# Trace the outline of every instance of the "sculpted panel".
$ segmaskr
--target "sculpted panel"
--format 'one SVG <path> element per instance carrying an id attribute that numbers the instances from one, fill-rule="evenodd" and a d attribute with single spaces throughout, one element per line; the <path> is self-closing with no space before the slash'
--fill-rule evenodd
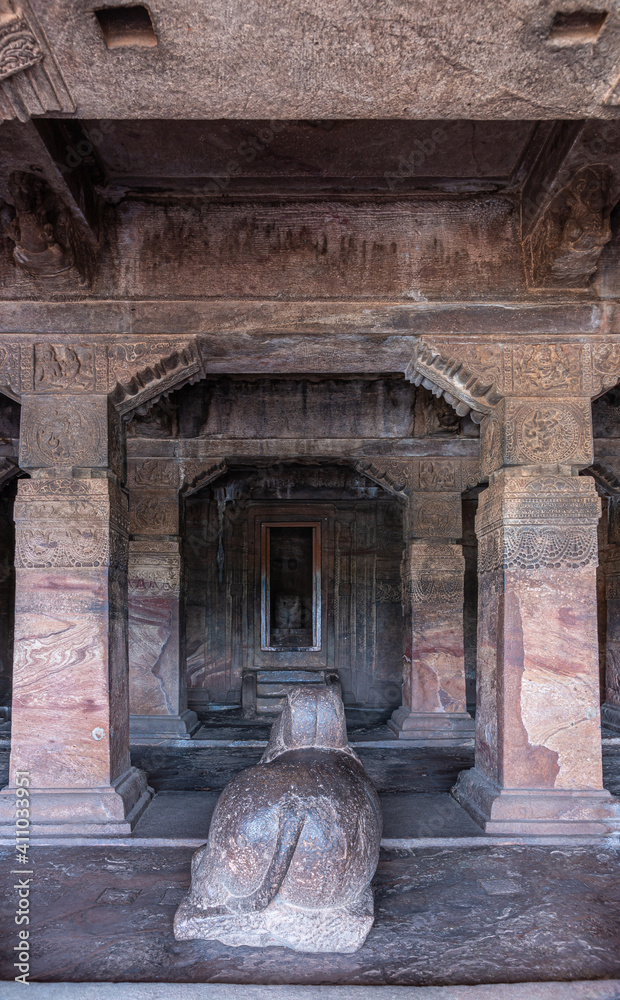
<path id="1" fill-rule="evenodd" d="M 95 387 L 94 370 L 94 350 L 93 345 L 39 343 L 34 345 L 34 390 L 45 393 L 75 391 L 93 391 Z"/>
<path id="2" fill-rule="evenodd" d="M 561 388 L 569 392 L 579 392 L 581 388 L 581 359 L 582 349 L 581 345 L 552 344 L 536 344 L 538 345 L 515 346 L 513 350 L 513 392 L 525 395 L 534 394 L 539 390 L 547 391 Z"/>
<path id="3" fill-rule="evenodd" d="M 133 490 L 130 494 L 130 514 L 131 532 L 137 534 L 168 534 L 173 535 L 178 532 L 178 494 L 174 491 L 153 491 Z"/>
<path id="4" fill-rule="evenodd" d="M 81 467 L 108 467 L 108 417 L 106 397 L 75 397 L 31 396 L 23 408 L 20 442 L 20 465 L 25 468 L 76 466 Z"/>
<path id="5" fill-rule="evenodd" d="M 411 537 L 424 537 L 459 538 L 462 532 L 461 519 L 462 519 L 460 494 L 414 493 L 410 499 L 410 525 Z"/>

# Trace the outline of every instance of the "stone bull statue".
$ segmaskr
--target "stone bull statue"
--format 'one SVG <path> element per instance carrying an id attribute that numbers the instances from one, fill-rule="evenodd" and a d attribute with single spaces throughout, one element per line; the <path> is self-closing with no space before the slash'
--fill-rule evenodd
<path id="1" fill-rule="evenodd" d="M 231 946 L 285 946 L 300 952 L 354 952 L 362 946 L 374 921 L 374 901 L 370 884 L 378 862 L 382 822 L 378 797 L 360 762 L 348 744 L 343 704 L 334 686 L 302 684 L 292 689 L 273 727 L 266 751 L 258 764 L 237 775 L 224 789 L 213 815 L 207 844 L 193 855 L 191 890 L 176 912 L 173 929 L 177 939 L 216 939 Z"/>

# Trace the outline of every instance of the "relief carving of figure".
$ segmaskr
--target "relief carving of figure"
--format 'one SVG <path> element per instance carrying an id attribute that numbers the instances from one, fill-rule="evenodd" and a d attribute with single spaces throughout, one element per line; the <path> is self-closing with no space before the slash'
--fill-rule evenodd
<path id="1" fill-rule="evenodd" d="M 237 775 L 225 788 L 214 812 L 207 844 L 193 856 L 191 890 L 175 914 L 174 929 L 176 939 L 215 939 L 232 946 L 284 946 L 300 952 L 354 952 L 362 946 L 374 921 L 374 901 L 370 884 L 378 862 L 382 823 L 379 799 L 360 762 L 348 745 L 343 704 L 334 686 L 312 684 L 293 687 L 272 729 L 269 743 L 259 764 Z"/>

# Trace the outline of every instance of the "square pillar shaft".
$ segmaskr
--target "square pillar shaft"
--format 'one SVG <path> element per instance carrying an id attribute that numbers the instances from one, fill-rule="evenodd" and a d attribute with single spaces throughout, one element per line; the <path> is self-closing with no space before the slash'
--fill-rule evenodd
<path id="1" fill-rule="evenodd" d="M 108 460 L 117 468 L 120 426 L 105 396 L 71 397 L 26 397 L 22 414 L 21 465 L 32 470 L 33 479 L 19 481 L 15 510 L 16 532 L 16 577 L 13 717 L 10 783 L 0 796 L 0 822 L 5 830 L 14 829 L 16 773 L 27 773 L 29 781 L 32 831 L 39 834 L 128 834 L 151 798 L 144 773 L 131 766 L 129 758 L 127 640 L 127 501 Z"/>
<path id="2" fill-rule="evenodd" d="M 474 736 L 474 722 L 466 710 L 463 613 L 463 586 L 465 566 L 461 545 L 455 542 L 462 534 L 460 493 L 438 492 L 416 492 L 410 496 L 408 510 L 408 542 L 402 568 L 405 630 L 403 660 L 403 705 L 395 711 L 388 725 L 401 739 L 418 746 L 442 746 L 457 745 Z"/>
<path id="3" fill-rule="evenodd" d="M 600 506 L 593 479 L 551 472 L 505 468 L 495 474 L 488 489 L 481 495 L 476 525 L 479 542 L 478 670 L 475 768 L 461 774 L 452 794 L 489 834 L 603 835 L 617 823 L 614 799 L 602 789 L 596 600 L 597 530 Z"/>
<path id="4" fill-rule="evenodd" d="M 129 563 L 129 646 L 130 726 L 131 737 L 137 739 L 188 738 L 199 726 L 197 714 L 188 710 L 183 642 L 181 600 L 182 567 L 179 515 L 178 471 L 174 462 L 134 461 L 130 464 L 130 527 L 131 531 Z M 165 484 L 165 488 L 152 486 L 153 481 Z"/>
<path id="5" fill-rule="evenodd" d="M 605 588 L 607 613 L 605 679 L 605 701 L 601 709 L 602 724 L 620 733 L 620 548 L 617 544 L 613 546 L 611 557 L 605 566 Z"/>

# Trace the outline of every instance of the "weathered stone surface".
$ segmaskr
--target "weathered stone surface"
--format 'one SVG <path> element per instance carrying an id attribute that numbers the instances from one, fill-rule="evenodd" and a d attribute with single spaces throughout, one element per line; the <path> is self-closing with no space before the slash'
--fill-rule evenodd
<path id="1" fill-rule="evenodd" d="M 301 952 L 354 952 L 361 947 L 373 923 L 374 905 L 370 883 L 378 862 L 381 833 L 381 813 L 377 795 L 347 740 L 342 703 L 333 686 L 294 687 L 272 729 L 270 741 L 259 765 L 235 778 L 222 793 L 211 823 L 208 844 L 193 857 L 191 891 L 176 913 L 174 926 L 176 939 L 214 938 L 230 945 L 285 946 Z"/>

